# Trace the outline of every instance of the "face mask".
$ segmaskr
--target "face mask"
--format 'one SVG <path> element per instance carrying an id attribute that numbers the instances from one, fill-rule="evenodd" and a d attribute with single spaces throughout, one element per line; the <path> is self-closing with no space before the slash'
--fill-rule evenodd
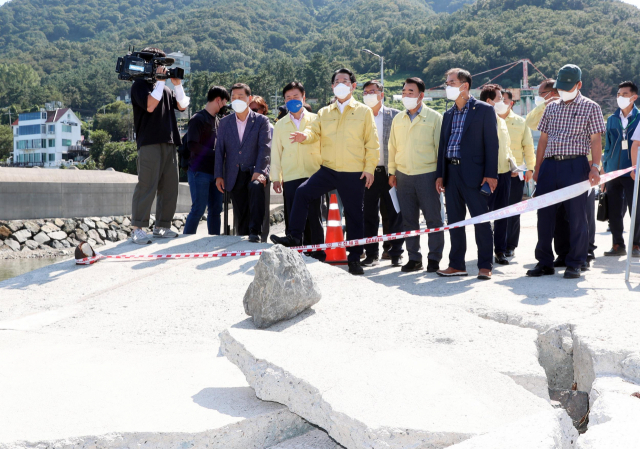
<path id="1" fill-rule="evenodd" d="M 379 102 L 377 94 L 369 94 L 363 96 L 363 100 L 366 105 L 371 108 L 374 108 Z"/>
<path id="2" fill-rule="evenodd" d="M 570 101 L 576 98 L 580 90 L 576 89 L 572 92 L 564 91 L 563 90 L 559 90 L 559 94 L 561 98 L 564 102 Z"/>
<path id="3" fill-rule="evenodd" d="M 496 112 L 498 115 L 502 115 L 506 113 L 509 109 L 509 106 L 502 101 L 501 101 L 494 104 L 494 108 Z"/>
<path id="4" fill-rule="evenodd" d="M 546 101 L 543 97 L 539 96 L 535 96 L 535 101 L 534 99 L 536 106 L 537 106 L 544 103 Z"/>
<path id="5" fill-rule="evenodd" d="M 286 106 L 287 110 L 294 114 L 298 112 L 302 109 L 303 105 L 302 101 L 294 99 L 293 99 L 286 102 Z"/>
<path id="6" fill-rule="evenodd" d="M 247 109 L 248 105 L 247 103 L 241 100 L 236 100 L 232 101 L 231 105 L 233 109 L 236 113 L 242 113 Z"/>
<path id="7" fill-rule="evenodd" d="M 336 86 L 333 89 L 334 94 L 337 98 L 341 100 L 347 97 L 351 92 L 351 88 L 341 83 Z"/>
<path id="8" fill-rule="evenodd" d="M 620 109 L 624 109 L 628 107 L 631 103 L 631 99 L 630 98 L 622 97 L 617 97 L 617 103 Z"/>
<path id="9" fill-rule="evenodd" d="M 456 87 L 448 86 L 446 88 L 446 95 L 448 100 L 455 101 L 460 95 L 460 87 Z"/>
<path id="10" fill-rule="evenodd" d="M 402 102 L 404 106 L 407 110 L 411 110 L 415 109 L 418 105 L 418 98 L 404 97 L 403 96 L 402 101 Z"/>

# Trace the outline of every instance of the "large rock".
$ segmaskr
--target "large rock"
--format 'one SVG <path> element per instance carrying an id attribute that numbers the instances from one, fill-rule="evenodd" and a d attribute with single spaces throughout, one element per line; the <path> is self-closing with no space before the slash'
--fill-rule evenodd
<path id="1" fill-rule="evenodd" d="M 12 233 L 12 231 L 6 226 L 2 225 L 1 227 L 0 225 L 0 239 L 5 239 L 9 237 Z"/>
<path id="2" fill-rule="evenodd" d="M 63 224 L 62 230 L 68 234 L 69 234 L 75 231 L 76 225 L 75 221 L 71 219 L 68 219 L 64 221 L 64 226 Z"/>
<path id="3" fill-rule="evenodd" d="M 263 252 L 254 268 L 255 272 L 255 277 L 245 294 L 243 302 L 246 314 L 252 316 L 254 324 L 259 328 L 266 328 L 279 321 L 290 319 L 317 303 L 321 298 L 321 294 L 308 269 L 300 253 L 288 249 L 280 245 L 276 245 Z"/>
<path id="4" fill-rule="evenodd" d="M 28 240 L 25 242 L 25 246 L 29 249 L 31 250 L 35 250 L 37 249 L 39 245 L 36 241 L 32 240 Z"/>
<path id="5" fill-rule="evenodd" d="M 25 229 L 26 229 L 30 232 L 35 235 L 36 234 L 40 231 L 40 226 L 34 222 L 32 221 L 25 221 L 24 224 Z"/>
<path id="6" fill-rule="evenodd" d="M 63 231 L 56 231 L 58 232 L 53 232 L 46 234 L 53 240 L 63 240 L 67 238 L 67 234 Z"/>
<path id="7" fill-rule="evenodd" d="M 95 229 L 91 229 L 88 234 L 89 239 L 93 239 L 95 242 L 101 245 L 104 243 L 99 234 Z"/>
<path id="8" fill-rule="evenodd" d="M 64 226 L 64 221 L 62 219 L 58 218 L 57 218 L 53 220 L 53 222 L 57 227 L 62 228 L 60 227 Z"/>
<path id="9" fill-rule="evenodd" d="M 48 234 L 53 232 L 57 232 L 61 230 L 59 227 L 52 223 L 47 223 L 41 227 L 41 231 L 42 231 Z"/>
<path id="10" fill-rule="evenodd" d="M 8 222 L 7 226 L 12 232 L 16 232 L 23 228 L 23 222 L 18 220 L 15 220 Z"/>
<path id="11" fill-rule="evenodd" d="M 96 224 L 96 228 L 99 229 L 105 230 L 109 229 L 109 228 L 108 224 L 102 221 L 97 221 Z"/>
<path id="12" fill-rule="evenodd" d="M 84 218 L 83 221 L 86 226 L 88 226 L 89 229 L 95 229 L 96 225 L 94 221 L 92 219 L 88 218 Z"/>
<path id="13" fill-rule="evenodd" d="M 12 250 L 16 252 L 20 251 L 20 243 L 19 243 L 15 240 L 11 239 L 7 239 L 3 242 L 5 242 L 5 246 L 9 247 Z"/>
<path id="14" fill-rule="evenodd" d="M 76 237 L 76 239 L 82 242 L 86 242 L 88 239 L 88 237 L 85 231 L 81 229 L 77 229 L 75 233 Z"/>
<path id="15" fill-rule="evenodd" d="M 23 243 L 32 236 L 32 233 L 26 229 L 22 229 L 22 230 L 15 232 L 11 235 L 12 238 L 20 243 Z"/>

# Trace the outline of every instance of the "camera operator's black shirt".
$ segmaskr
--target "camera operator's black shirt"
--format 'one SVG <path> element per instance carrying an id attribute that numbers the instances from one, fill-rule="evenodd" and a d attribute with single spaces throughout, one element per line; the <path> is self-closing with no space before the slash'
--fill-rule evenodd
<path id="1" fill-rule="evenodd" d="M 215 163 L 215 147 L 219 122 L 219 117 L 210 115 L 210 113 L 203 109 L 194 115 L 189 122 L 187 134 L 185 137 L 188 143 L 189 154 L 189 170 L 196 172 L 203 172 L 213 175 Z"/>
<path id="2" fill-rule="evenodd" d="M 162 98 L 152 114 L 147 111 L 147 100 L 149 95 L 154 89 L 154 84 L 143 80 L 135 80 L 131 89 L 131 102 L 132 102 L 137 145 L 138 149 L 142 146 L 155 144 L 170 143 L 180 145 L 180 137 L 175 112 L 177 109 L 177 103 L 174 93 L 165 85 Z"/>

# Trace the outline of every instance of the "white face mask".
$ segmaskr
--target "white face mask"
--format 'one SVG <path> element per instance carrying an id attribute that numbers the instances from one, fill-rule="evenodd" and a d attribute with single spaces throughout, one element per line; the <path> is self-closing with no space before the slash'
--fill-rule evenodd
<path id="1" fill-rule="evenodd" d="M 460 96 L 461 92 L 460 90 L 461 86 L 457 87 L 447 86 L 445 90 L 446 90 L 446 95 L 448 100 L 455 101 Z"/>
<path id="2" fill-rule="evenodd" d="M 413 98 L 409 97 L 402 97 L 402 102 L 404 106 L 407 110 L 411 110 L 415 109 L 418 105 L 418 99 L 417 97 Z"/>
<path id="3" fill-rule="evenodd" d="M 233 100 L 231 104 L 233 110 L 237 113 L 242 113 L 247 109 L 248 105 L 247 103 L 241 100 Z"/>
<path id="4" fill-rule="evenodd" d="M 558 91 L 561 98 L 564 102 L 570 101 L 576 98 L 580 90 L 576 88 L 573 92 L 571 92 L 560 90 Z"/>
<path id="5" fill-rule="evenodd" d="M 373 108 L 379 103 L 378 97 L 377 94 L 369 94 L 363 96 L 363 101 L 368 107 Z"/>
<path id="6" fill-rule="evenodd" d="M 537 106 L 544 103 L 546 101 L 543 97 L 539 96 L 535 96 L 535 99 L 534 99 L 536 106 Z"/>
<path id="7" fill-rule="evenodd" d="M 494 108 L 496 112 L 498 115 L 502 115 L 506 113 L 509 109 L 509 106 L 502 101 L 501 101 L 494 104 Z"/>
<path id="8" fill-rule="evenodd" d="M 631 103 L 631 99 L 630 98 L 622 97 L 617 97 L 617 103 L 620 109 L 624 109 L 628 107 Z"/>
<path id="9" fill-rule="evenodd" d="M 337 98 L 341 100 L 347 97 L 351 92 L 351 88 L 341 83 L 336 86 L 333 89 L 334 94 Z"/>

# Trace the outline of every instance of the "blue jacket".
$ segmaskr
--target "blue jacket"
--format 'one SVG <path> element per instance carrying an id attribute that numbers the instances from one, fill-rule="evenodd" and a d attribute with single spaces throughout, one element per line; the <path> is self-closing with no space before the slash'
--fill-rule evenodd
<path id="1" fill-rule="evenodd" d="M 464 124 L 460 147 L 461 155 L 461 162 L 460 167 L 462 171 L 465 183 L 469 187 L 476 187 L 480 189 L 483 177 L 498 179 L 498 158 L 499 146 L 497 122 L 497 118 L 494 108 L 485 102 L 472 98 L 469 107 Z M 438 153 L 437 178 L 443 178 L 443 185 L 446 185 L 446 163 L 445 158 L 449 140 L 452 130 L 452 122 L 454 110 L 457 106 L 455 105 L 444 113 Z"/>
<path id="2" fill-rule="evenodd" d="M 630 167 L 632 166 L 630 152 L 633 141 L 631 139 L 640 121 L 640 110 L 634 105 L 626 132 L 627 150 L 622 150 L 623 131 L 619 108 L 607 119 L 606 128 L 606 136 L 605 147 L 603 157 L 603 167 L 605 172 L 609 172 Z M 630 177 L 629 173 L 622 176 Z"/>
<path id="3" fill-rule="evenodd" d="M 241 144 L 239 139 L 235 114 L 231 114 L 220 120 L 215 149 L 215 161 L 214 174 L 215 178 L 223 177 L 223 166 L 224 172 L 225 191 L 232 191 L 241 167 L 253 167 L 250 172 L 262 174 L 269 178 L 271 147 L 270 123 L 267 117 L 250 111 L 247 118 L 247 122 Z"/>

